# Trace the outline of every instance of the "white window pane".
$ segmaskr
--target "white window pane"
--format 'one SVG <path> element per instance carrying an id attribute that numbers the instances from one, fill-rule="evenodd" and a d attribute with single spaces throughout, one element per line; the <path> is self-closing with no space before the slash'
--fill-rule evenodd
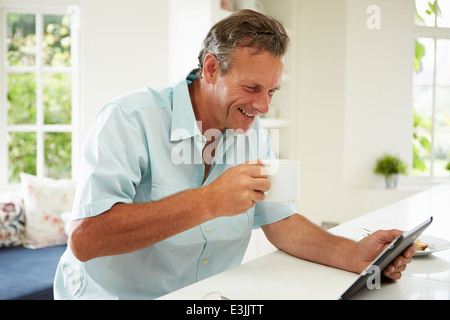
<path id="1" fill-rule="evenodd" d="M 71 75 L 69 74 L 53 73 L 55 74 L 43 74 L 43 81 L 44 115 L 44 124 L 71 124 Z"/>
<path id="2" fill-rule="evenodd" d="M 36 133 L 32 132 L 11 132 L 8 136 L 8 183 L 20 183 L 20 173 L 24 172 L 29 174 L 36 175 L 36 142 L 37 140 Z"/>
<path id="3" fill-rule="evenodd" d="M 435 51 L 434 39 L 428 38 L 420 38 L 416 40 L 423 46 L 424 51 L 424 55 L 420 59 L 420 64 L 419 71 L 414 72 L 414 84 L 427 84 L 431 85 L 434 81 L 434 49 Z M 418 49 L 416 47 L 416 56 Z"/>
<path id="4" fill-rule="evenodd" d="M 413 147 L 413 168 L 412 172 L 413 176 L 430 176 L 431 172 L 430 170 L 431 166 L 431 160 L 430 156 L 431 146 L 431 135 L 430 131 L 420 128 L 415 128 L 414 132 Z"/>
<path id="5" fill-rule="evenodd" d="M 430 8 L 428 4 L 431 1 L 427 0 L 415 0 L 416 6 L 416 10 L 419 17 L 416 17 L 415 21 L 416 25 L 425 26 L 435 26 L 435 14 L 431 12 L 430 13 Z"/>
<path id="6" fill-rule="evenodd" d="M 21 124 L 36 124 L 36 75 L 32 73 L 14 74 L 11 73 L 7 75 L 7 100 L 8 120 L 8 124 L 16 125 Z"/>
<path id="7" fill-rule="evenodd" d="M 437 18 L 437 26 L 439 27 L 443 27 L 450 28 L 450 0 L 439 0 L 439 5 L 441 13 Z"/>
<path id="8" fill-rule="evenodd" d="M 450 85 L 450 39 L 437 39 L 436 44 L 436 85 Z"/>
<path id="9" fill-rule="evenodd" d="M 35 15 L 31 14 L 9 13 L 7 15 L 7 64 L 10 66 L 35 66 L 36 46 Z"/>
<path id="10" fill-rule="evenodd" d="M 44 146 L 45 150 L 44 154 L 45 160 L 45 176 L 57 179 L 71 179 L 71 155 L 72 157 L 71 142 L 72 136 L 70 132 L 63 132 L 61 133 L 46 133 L 44 139 Z"/>
<path id="11" fill-rule="evenodd" d="M 433 114 L 433 86 L 414 86 L 413 90 L 413 105 L 414 109 L 419 117 L 421 118 L 421 122 L 420 126 L 423 127 L 430 128 Z"/>
<path id="12" fill-rule="evenodd" d="M 70 16 L 54 15 L 44 15 L 44 31 L 42 48 L 43 46 L 43 63 L 47 66 L 71 66 L 71 35 L 69 26 Z"/>
<path id="13" fill-rule="evenodd" d="M 439 127 L 443 127 L 450 128 L 450 87 L 437 87 L 436 90 L 436 125 Z"/>
<path id="14" fill-rule="evenodd" d="M 434 148 L 435 152 L 434 167 L 434 176 L 448 176 L 449 172 L 446 170 L 446 166 L 450 158 L 450 132 L 436 132 L 435 135 L 435 144 Z"/>

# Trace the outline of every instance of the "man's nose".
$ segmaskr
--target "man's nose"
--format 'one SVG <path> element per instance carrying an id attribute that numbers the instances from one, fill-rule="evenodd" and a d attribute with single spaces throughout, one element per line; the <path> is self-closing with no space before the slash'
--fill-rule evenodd
<path id="1" fill-rule="evenodd" d="M 271 99 L 267 93 L 260 93 L 254 101 L 252 107 L 257 110 L 258 110 L 259 113 L 265 114 L 269 111 L 269 107 Z"/>

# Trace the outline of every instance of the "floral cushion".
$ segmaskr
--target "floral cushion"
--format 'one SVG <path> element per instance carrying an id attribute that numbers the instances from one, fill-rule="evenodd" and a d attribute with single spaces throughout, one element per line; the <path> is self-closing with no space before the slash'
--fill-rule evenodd
<path id="1" fill-rule="evenodd" d="M 23 240 L 24 230 L 24 219 L 23 210 L 21 206 L 16 207 L 14 203 L 0 203 L 0 247 L 9 247 L 21 245 Z"/>
<path id="2" fill-rule="evenodd" d="M 61 216 L 64 212 L 71 212 L 75 191 L 75 182 L 70 180 L 57 180 L 49 178 L 39 178 L 25 173 L 21 173 L 22 191 L 26 220 L 25 235 L 23 245 L 29 248 L 38 248 L 42 247 L 67 244 L 67 235 L 64 229 L 64 223 Z"/>

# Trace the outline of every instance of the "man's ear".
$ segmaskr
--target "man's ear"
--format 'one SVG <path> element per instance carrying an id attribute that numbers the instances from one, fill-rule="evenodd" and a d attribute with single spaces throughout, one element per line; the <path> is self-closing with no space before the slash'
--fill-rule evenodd
<path id="1" fill-rule="evenodd" d="M 207 83 L 215 83 L 215 82 L 218 77 L 220 72 L 217 58 L 214 54 L 210 53 L 210 54 L 206 55 L 203 65 L 203 77 Z"/>

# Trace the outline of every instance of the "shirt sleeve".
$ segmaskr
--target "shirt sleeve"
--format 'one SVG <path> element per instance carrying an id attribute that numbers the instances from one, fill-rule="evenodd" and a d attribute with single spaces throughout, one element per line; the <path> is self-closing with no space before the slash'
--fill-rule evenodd
<path id="1" fill-rule="evenodd" d="M 297 213 L 297 210 L 293 202 L 263 202 L 265 201 L 255 204 L 255 215 L 253 224 L 253 228 L 258 228 L 262 226 L 270 224 L 275 222 L 280 221 L 293 215 Z"/>
<path id="2" fill-rule="evenodd" d="M 89 134 L 86 142 L 80 169 L 80 174 L 77 180 L 77 187 L 72 214 L 72 220 L 95 216 L 109 210 L 115 203 L 131 203 L 136 193 L 135 186 L 139 184 L 143 175 L 148 168 L 148 152 L 143 134 L 134 118 L 129 114 L 123 112 L 118 104 L 109 104 L 101 110 L 94 125 Z"/>

